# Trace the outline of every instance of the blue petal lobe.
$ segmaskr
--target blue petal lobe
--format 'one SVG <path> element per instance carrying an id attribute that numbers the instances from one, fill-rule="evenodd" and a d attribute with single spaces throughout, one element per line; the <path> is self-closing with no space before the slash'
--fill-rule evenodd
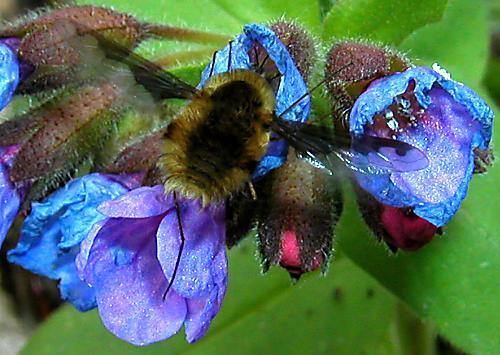
<path id="1" fill-rule="evenodd" d="M 221 250 L 225 250 L 225 208 L 213 205 L 203 208 L 198 200 L 191 200 L 185 199 L 180 202 L 182 224 L 185 237 L 185 245 L 180 260 L 178 272 L 174 281 L 173 287 L 177 293 L 187 298 L 204 296 L 212 286 L 214 282 L 211 267 L 214 258 Z M 178 223 L 177 214 L 175 210 L 165 216 L 160 225 L 157 235 L 158 259 L 165 273 L 169 279 L 172 277 L 180 247 L 180 233 Z"/>
<path id="2" fill-rule="evenodd" d="M 10 102 L 19 82 L 20 72 L 20 68 L 17 56 L 12 49 L 8 46 L 0 42 L 0 111 Z"/>
<path id="3" fill-rule="evenodd" d="M 185 323 L 186 340 L 191 343 L 196 341 L 203 337 L 208 330 L 212 320 L 216 316 L 220 309 L 224 298 L 227 286 L 227 260 L 225 250 L 221 250 L 214 258 L 211 266 L 212 278 L 214 282 L 207 295 L 198 298 L 188 299 L 188 314 Z"/>
<path id="4" fill-rule="evenodd" d="M 136 345 L 144 345 L 163 340 L 175 334 L 181 327 L 184 322 L 187 311 L 186 300 L 171 289 L 164 301 L 163 295 L 168 286 L 168 282 L 156 257 L 157 251 L 155 234 L 162 217 L 162 215 L 148 218 L 113 218 L 106 221 L 99 230 L 94 237 L 88 253 L 88 259 L 84 267 L 85 280 L 91 284 L 96 293 L 98 309 L 104 324 L 112 333 L 124 340 Z"/>
<path id="5" fill-rule="evenodd" d="M 95 210 L 102 201 L 114 198 L 126 192 L 128 188 L 99 174 L 92 174 L 72 181 L 63 188 L 52 194 L 41 203 L 33 203 L 31 213 L 25 220 L 21 230 L 21 238 L 15 249 L 9 251 L 8 256 L 9 261 L 17 264 L 35 273 L 60 281 L 62 296 L 80 310 L 85 310 L 95 307 L 95 298 L 92 290 L 78 278 L 75 262 L 75 258 L 79 251 L 79 246 L 81 242 L 87 235 L 93 224 L 106 217 Z"/>

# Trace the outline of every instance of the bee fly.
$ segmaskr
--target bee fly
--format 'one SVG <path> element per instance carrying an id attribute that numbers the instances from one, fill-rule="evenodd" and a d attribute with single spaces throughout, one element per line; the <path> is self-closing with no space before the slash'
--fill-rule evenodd
<path id="1" fill-rule="evenodd" d="M 192 89 L 190 101 L 169 125 L 162 144 L 163 154 L 159 157 L 157 165 L 166 192 L 172 192 L 175 200 L 181 240 L 181 246 L 173 275 L 174 279 L 181 258 L 184 239 L 177 194 L 193 199 L 201 199 L 204 205 L 214 202 L 222 201 L 250 181 L 254 170 L 265 153 L 273 132 L 285 139 L 297 152 L 300 156 L 315 165 L 334 173 L 337 164 L 331 156 L 336 155 L 349 169 L 369 173 L 379 173 L 385 171 L 411 171 L 425 168 L 429 164 L 423 152 L 408 144 L 390 139 L 367 136 L 353 139 L 336 135 L 328 128 L 288 121 L 282 118 L 292 107 L 278 115 L 276 111 L 275 93 L 269 81 L 257 73 L 249 70 L 230 70 L 230 58 L 227 72 L 210 76 L 201 90 Z M 113 43 L 104 43 L 107 52 L 130 67 L 137 80 L 157 97 L 169 97 L 162 92 L 175 92 L 178 80 L 173 81 L 171 75 L 130 51 Z M 189 92 L 186 88 L 188 84 L 183 84 L 180 91 Z M 305 98 L 307 94 L 297 100 L 292 106 Z"/>

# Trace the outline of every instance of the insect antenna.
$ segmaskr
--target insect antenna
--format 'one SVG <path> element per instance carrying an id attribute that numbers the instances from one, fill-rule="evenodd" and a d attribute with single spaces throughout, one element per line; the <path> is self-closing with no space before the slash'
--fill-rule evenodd
<path id="1" fill-rule="evenodd" d="M 218 52 L 216 50 L 213 54 L 211 65 L 209 76 L 209 78 L 212 77 L 214 69 L 216 57 Z"/>
<path id="2" fill-rule="evenodd" d="M 325 78 L 316 85 L 310 90 L 304 94 L 288 107 L 286 110 L 279 114 L 278 118 L 282 117 L 289 112 L 296 106 L 305 98 L 320 87 L 321 86 L 328 80 Z M 352 61 L 351 62 L 338 69 L 334 74 L 338 73 L 341 71 L 354 64 Z"/>
<path id="3" fill-rule="evenodd" d="M 176 192 L 173 190 L 173 195 L 175 207 L 179 229 L 181 239 L 181 243 L 179 249 L 173 273 L 169 284 L 163 295 L 164 302 L 174 282 L 179 268 L 182 255 L 185 243 L 185 237 L 181 217 L 181 212 Z"/>
<path id="4" fill-rule="evenodd" d="M 258 51 L 256 46 L 254 46 L 253 49 L 256 63 L 255 64 L 257 68 L 260 66 L 259 61 L 259 56 Z"/>
<path id="5" fill-rule="evenodd" d="M 310 90 L 304 94 L 293 103 L 292 103 L 286 110 L 279 114 L 278 118 L 280 118 L 287 114 L 289 112 L 296 106 L 305 98 L 311 94 L 309 93 L 311 93 L 316 90 L 326 82 L 326 79 L 324 79 L 320 82 Z"/>
<path id="6" fill-rule="evenodd" d="M 234 41 L 230 41 L 229 44 L 229 49 L 228 60 L 228 64 L 227 71 L 229 72 L 231 69 L 232 51 L 232 42 Z"/>

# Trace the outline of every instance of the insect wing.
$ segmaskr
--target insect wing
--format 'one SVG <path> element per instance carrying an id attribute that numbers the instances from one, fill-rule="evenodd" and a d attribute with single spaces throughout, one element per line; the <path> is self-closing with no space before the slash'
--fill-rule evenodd
<path id="1" fill-rule="evenodd" d="M 368 162 L 372 165 L 396 172 L 403 172 L 416 171 L 424 169 L 429 165 L 429 161 L 425 154 L 418 148 L 407 143 L 391 139 L 366 135 L 354 138 L 352 142 L 352 149 L 357 152 L 367 157 Z"/>
<path id="2" fill-rule="evenodd" d="M 107 59 L 123 63 L 129 68 L 138 84 L 142 85 L 155 99 L 160 100 L 171 98 L 180 98 L 187 99 L 191 98 L 196 91 L 194 87 L 172 74 L 164 70 L 158 65 L 135 53 L 127 47 L 123 46 L 116 42 L 106 38 L 97 32 L 92 32 L 90 35 L 96 40 L 99 48 L 103 53 Z"/>
<path id="3" fill-rule="evenodd" d="M 55 87 L 80 84 L 95 80 L 103 80 L 114 81 L 118 80 L 128 72 L 132 74 L 137 84 L 141 85 L 156 101 L 171 98 L 191 98 L 197 89 L 175 76 L 165 71 L 158 65 L 134 53 L 133 49 L 138 43 L 121 44 L 95 30 L 86 27 L 82 24 L 70 19 L 59 19 L 34 30 L 25 37 L 21 45 L 24 60 L 33 67 L 33 71 L 24 85 L 28 93 L 34 93 Z"/>
<path id="4" fill-rule="evenodd" d="M 429 162 L 425 154 L 419 149 L 409 144 L 395 140 L 365 135 L 353 138 L 336 134 L 331 128 L 285 121 L 278 118 L 273 125 L 273 130 L 288 141 L 288 143 L 296 149 L 299 156 L 315 166 L 334 172 L 336 165 L 334 155 L 349 168 L 358 172 L 372 174 L 381 174 L 391 172 L 406 172 L 420 170 L 426 168 Z"/>

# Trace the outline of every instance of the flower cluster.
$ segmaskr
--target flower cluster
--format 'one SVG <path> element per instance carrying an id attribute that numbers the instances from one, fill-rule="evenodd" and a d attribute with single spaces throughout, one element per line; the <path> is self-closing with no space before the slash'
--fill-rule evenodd
<path id="1" fill-rule="evenodd" d="M 184 325 L 188 342 L 194 342 L 204 335 L 221 306 L 227 286 L 227 264 L 225 246 L 225 208 L 223 202 L 213 202 L 203 207 L 200 201 L 187 199 L 172 193 L 166 195 L 154 170 L 148 171 L 146 166 L 141 172 L 124 171 L 120 174 L 95 173 L 72 180 L 63 188 L 51 194 L 39 203 L 32 203 L 30 212 L 21 229 L 21 237 L 18 246 L 9 252 L 9 260 L 37 273 L 59 281 L 61 296 L 82 311 L 97 307 L 105 326 L 118 337 L 137 345 L 146 345 L 172 336 Z M 207 69 L 213 75 L 237 68 L 251 70 L 255 64 L 250 56 L 256 46 L 270 58 L 280 75 L 276 94 L 279 110 L 283 111 L 307 92 L 307 88 L 285 47 L 266 26 L 248 25 L 230 47 L 220 51 L 214 61 Z M 1 188 L 9 205 L 1 209 L 10 223 L 1 223 L 7 231 L 21 205 L 24 193 L 20 188 L 24 182 L 11 183 L 8 169 L 21 146 L 15 146 L 3 155 L 2 175 L 7 184 Z M 260 175 L 278 166 L 286 159 L 286 146 L 282 143 L 276 148 L 270 149 L 271 164 L 264 163 Z M 303 122 L 309 115 L 309 101 L 307 97 L 285 115 L 287 119 Z M 123 150 L 112 170 L 118 166 L 132 166 L 134 161 L 145 155 L 130 148 Z M 62 117 L 72 109 L 62 105 L 60 112 Z M 28 133 L 25 142 L 32 142 L 32 136 Z M 12 96 L 15 88 L 9 88 L 8 95 Z M 6 131 L 12 131 L 11 127 L 3 126 Z M 204 74 L 200 87 L 206 78 Z"/>
<path id="2" fill-rule="evenodd" d="M 109 127 L 101 129 L 98 123 L 101 118 L 111 127 L 120 123 L 115 113 L 134 115 L 135 110 L 123 103 L 123 92 L 102 82 L 95 86 L 79 83 L 75 94 L 51 102 L 56 110 L 48 112 L 36 107 L 30 120 L 23 116 L 0 125 L 0 152 L 0 246 L 20 210 L 26 213 L 17 247 L 7 253 L 9 261 L 59 282 L 61 296 L 83 312 L 97 307 L 104 324 L 113 334 L 135 345 L 146 345 L 175 335 L 184 325 L 187 341 L 194 342 L 202 337 L 221 308 L 228 282 L 226 246 L 235 244 L 256 225 L 264 269 L 278 264 L 287 269 L 294 278 L 327 264 L 333 247 L 333 231 L 342 210 L 342 201 L 336 178 L 298 158 L 282 137 L 273 136 L 262 159 L 256 164 L 249 193 L 243 188 L 223 201 L 210 201 L 206 204 L 174 192 L 166 194 L 164 183 L 154 163 L 162 151 L 155 149 L 167 125 L 163 119 L 161 130 L 135 135 L 104 170 L 98 163 L 103 141 L 113 133 Z M 334 126 L 353 139 L 369 136 L 383 138 L 394 146 L 404 143 L 424 154 L 428 161 L 425 167 L 406 171 L 382 168 L 367 172 L 353 171 L 352 176 L 362 213 L 372 230 L 393 249 L 415 250 L 431 240 L 435 233 L 453 217 L 465 196 L 479 155 L 487 151 L 491 137 L 493 113 L 484 101 L 466 86 L 452 80 L 439 68 L 412 68 L 407 59 L 392 51 L 364 44 L 347 42 L 333 46 L 327 59 L 326 75 L 334 113 Z M 235 69 L 256 70 L 267 79 L 276 96 L 276 115 L 287 121 L 306 123 L 310 114 L 310 100 L 305 83 L 312 68 L 314 44 L 298 26 L 281 22 L 270 27 L 254 24 L 245 25 L 242 33 L 217 53 L 203 72 L 198 88 L 202 88 L 210 77 Z M 143 26 L 130 17 L 105 9 L 90 7 L 71 7 L 51 14 L 46 27 L 28 24 L 20 30 L 0 34 L 0 111 L 20 92 L 36 92 L 41 74 L 46 85 L 43 90 L 67 84 L 69 72 L 49 77 L 38 72 L 38 65 L 48 60 L 35 55 L 34 32 L 51 49 L 50 36 L 62 30 L 66 22 L 53 21 L 59 17 L 78 16 L 86 30 L 100 31 L 102 23 L 117 24 L 126 21 L 135 30 L 124 49 L 134 46 L 152 26 Z M 389 156 L 398 167 L 398 155 L 384 153 L 387 147 L 366 147 L 365 152 L 353 146 L 350 151 L 384 161 Z M 85 163 L 95 172 L 70 180 L 61 189 L 45 188 L 48 182 L 58 182 Z M 27 146 L 33 151 L 39 150 L 48 169 L 30 170 Z M 90 140 L 99 135 L 94 145 L 85 142 L 87 132 Z M 95 11 L 101 18 L 100 22 L 89 19 Z M 120 77 L 125 84 L 129 78 L 122 73 Z M 65 54 L 72 53 L 64 43 Z M 73 63 L 76 68 L 85 57 Z"/>

